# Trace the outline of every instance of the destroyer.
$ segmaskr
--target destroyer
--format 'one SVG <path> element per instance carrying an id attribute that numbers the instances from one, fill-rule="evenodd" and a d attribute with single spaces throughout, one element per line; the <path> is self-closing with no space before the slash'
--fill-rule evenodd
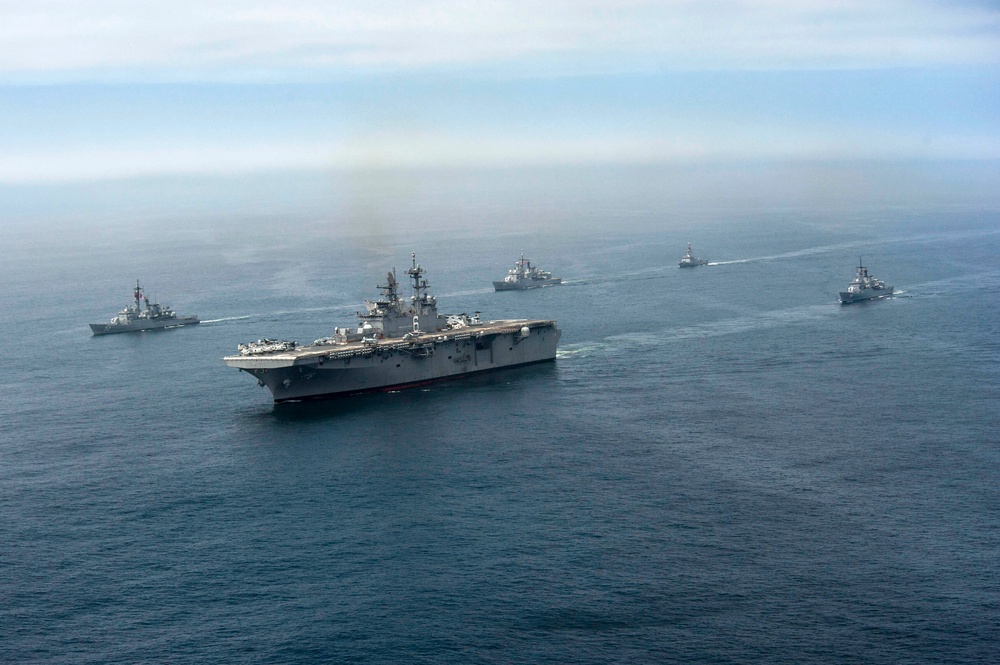
<path id="1" fill-rule="evenodd" d="M 679 265 L 681 268 L 698 266 L 708 264 L 707 260 L 699 258 L 693 256 L 692 251 L 692 245 L 688 242 L 686 254 L 680 259 Z"/>
<path id="2" fill-rule="evenodd" d="M 553 320 L 511 320 L 481 321 L 478 314 L 438 315 L 436 300 L 429 292 L 424 270 L 412 256 L 412 266 L 405 271 L 412 281 L 412 295 L 407 303 L 401 295 L 394 268 L 388 274 L 379 299 L 365 302 L 366 311 L 358 312 L 358 328 L 335 328 L 333 335 L 303 346 L 294 342 L 269 339 L 238 346 L 239 353 L 223 359 L 226 364 L 251 374 L 270 390 L 276 403 L 338 397 L 352 394 L 403 389 L 483 371 L 553 360 L 561 333 Z"/>
<path id="3" fill-rule="evenodd" d="M 522 290 L 562 284 L 561 278 L 553 277 L 551 273 L 532 266 L 530 260 L 525 259 L 522 252 L 520 260 L 515 262 L 515 266 L 502 281 L 493 281 L 495 291 Z"/>
<path id="4" fill-rule="evenodd" d="M 856 276 L 849 285 L 846 292 L 839 292 L 839 299 L 842 304 L 847 304 L 860 301 L 882 298 L 893 295 L 893 286 L 886 286 L 884 282 L 868 274 L 868 270 L 859 259 L 859 265 L 856 269 Z"/>
<path id="5" fill-rule="evenodd" d="M 194 324 L 199 323 L 199 318 L 195 316 L 179 316 L 168 306 L 162 306 L 157 303 L 150 303 L 137 279 L 133 294 L 133 302 L 120 311 L 109 323 L 99 324 L 89 324 L 94 335 L 98 335 L 149 330 Z"/>

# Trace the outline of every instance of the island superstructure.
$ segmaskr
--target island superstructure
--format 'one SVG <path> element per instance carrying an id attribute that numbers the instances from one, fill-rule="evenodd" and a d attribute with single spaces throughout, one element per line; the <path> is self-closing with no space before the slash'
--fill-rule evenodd
<path id="1" fill-rule="evenodd" d="M 478 314 L 439 315 L 435 297 L 430 294 L 424 270 L 416 261 L 413 253 L 411 267 L 405 271 L 411 280 L 412 295 L 407 303 L 401 295 L 395 269 L 387 273 L 385 284 L 379 285 L 382 297 L 365 303 L 365 310 L 357 313 L 357 328 L 335 328 L 332 336 L 319 339 L 308 345 L 270 339 L 237 346 L 240 353 L 223 358 L 227 365 L 251 374 L 270 390 L 276 403 L 331 398 L 360 393 L 397 390 L 486 371 L 554 360 L 561 333 L 554 320 L 517 319 L 482 321 Z"/>
<path id="2" fill-rule="evenodd" d="M 552 276 L 551 272 L 532 266 L 530 260 L 525 258 L 522 251 L 521 258 L 515 264 L 514 268 L 510 269 L 507 276 L 502 280 L 493 282 L 496 291 L 521 290 L 537 288 L 561 284 L 562 278 Z"/>
<path id="3" fill-rule="evenodd" d="M 142 331 L 194 324 L 200 323 L 199 317 L 193 315 L 183 316 L 178 315 L 168 306 L 162 306 L 155 302 L 151 303 L 137 279 L 133 292 L 133 301 L 118 313 L 109 323 L 97 324 L 89 324 L 94 335 Z"/>
<path id="4" fill-rule="evenodd" d="M 893 286 L 886 286 L 884 282 L 870 275 L 867 268 L 859 258 L 859 264 L 856 270 L 856 275 L 845 292 L 839 292 L 839 301 L 844 304 L 886 297 L 893 295 Z"/>

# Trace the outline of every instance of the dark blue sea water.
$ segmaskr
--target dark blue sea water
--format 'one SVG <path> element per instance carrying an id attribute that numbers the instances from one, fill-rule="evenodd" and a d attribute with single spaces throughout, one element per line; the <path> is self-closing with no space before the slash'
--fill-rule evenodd
<path id="1" fill-rule="evenodd" d="M 202 226 L 160 220 L 127 226 L 15 227 L 2 252 L 0 422 L 0 660 L 19 663 L 196 662 L 707 662 L 983 663 L 1000 661 L 1000 215 L 976 210 L 867 209 L 847 214 L 800 210 L 697 217 L 622 213 L 547 226 L 458 223 L 340 229 L 321 221 L 233 220 Z M 556 362 L 400 392 L 320 404 L 272 406 L 269 392 L 219 360 L 241 342 L 267 336 L 312 341 L 347 323 L 390 266 L 406 266 L 416 251 L 444 311 L 558 319 L 564 334 Z M 198 327 L 93 338 L 86 323 L 105 320 L 126 303 L 136 276 L 156 299 L 206 321 Z M 567 280 L 562 288 L 494 294 L 489 281 L 503 274 L 521 251 Z M 859 258 L 900 292 L 890 300 L 843 307 L 836 303 Z M 687 241 L 714 264 L 688 271 L 676 268 Z"/>

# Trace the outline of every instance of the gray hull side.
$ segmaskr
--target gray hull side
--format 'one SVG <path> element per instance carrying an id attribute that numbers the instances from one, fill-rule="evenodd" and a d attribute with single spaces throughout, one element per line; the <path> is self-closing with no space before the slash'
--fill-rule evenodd
<path id="1" fill-rule="evenodd" d="M 173 319 L 158 320 L 135 321 L 131 323 L 122 325 L 112 324 L 89 324 L 94 335 L 100 335 L 153 330 L 195 324 L 201 321 L 195 316 L 179 316 Z"/>
<path id="2" fill-rule="evenodd" d="M 561 284 L 561 278 L 554 278 L 549 280 L 539 280 L 523 281 L 512 283 L 501 281 L 494 281 L 493 284 L 496 291 L 524 290 L 549 286 L 557 285 Z"/>
<path id="3" fill-rule="evenodd" d="M 840 292 L 839 296 L 841 304 L 847 304 L 892 296 L 894 288 L 891 286 L 883 289 L 871 290 L 858 294 L 854 294 L 847 292 Z"/>
<path id="4" fill-rule="evenodd" d="M 517 332 L 499 334 L 489 340 L 448 340 L 435 345 L 431 354 L 422 356 L 398 350 L 386 350 L 366 356 L 269 369 L 244 370 L 254 375 L 270 389 L 276 402 L 316 399 L 326 399 L 360 393 L 402 389 L 480 372 L 540 362 L 554 359 L 561 330 L 551 326 L 532 330 L 528 338 L 521 338 Z"/>

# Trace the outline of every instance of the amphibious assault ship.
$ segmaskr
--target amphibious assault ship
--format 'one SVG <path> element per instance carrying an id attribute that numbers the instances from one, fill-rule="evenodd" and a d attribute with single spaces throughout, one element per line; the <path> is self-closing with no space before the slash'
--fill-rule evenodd
<path id="1" fill-rule="evenodd" d="M 893 294 L 893 286 L 886 286 L 884 282 L 868 274 L 868 270 L 859 259 L 859 265 L 856 269 L 856 275 L 845 292 L 839 292 L 839 299 L 842 304 L 846 304 L 890 296 Z"/>
<path id="2" fill-rule="evenodd" d="M 508 275 L 501 281 L 493 281 L 495 291 L 522 290 L 562 284 L 561 278 L 553 277 L 551 273 L 532 266 L 530 260 L 525 259 L 522 252 L 520 260 L 515 262 L 515 267 L 509 270 Z"/>
<path id="3" fill-rule="evenodd" d="M 168 306 L 162 306 L 157 303 L 150 303 L 137 279 L 133 292 L 133 302 L 120 311 L 109 323 L 97 324 L 89 324 L 94 335 L 140 331 L 195 324 L 201 322 L 197 316 L 179 316 Z"/>
<path id="4" fill-rule="evenodd" d="M 695 257 L 693 255 L 692 245 L 688 242 L 686 254 L 680 259 L 679 265 L 681 268 L 698 266 L 708 264 L 707 260 Z"/>
<path id="5" fill-rule="evenodd" d="M 251 374 L 270 390 L 276 403 L 331 398 L 361 393 L 397 390 L 485 371 L 553 360 L 561 333 L 554 320 L 508 320 L 482 321 L 478 314 L 438 315 L 436 299 L 430 293 L 424 270 L 416 261 L 414 253 L 411 267 L 405 271 L 412 281 L 412 295 L 407 303 L 401 295 L 395 269 L 387 273 L 386 283 L 379 286 L 381 298 L 365 302 L 365 311 L 357 312 L 357 328 L 335 328 L 333 335 L 303 346 L 295 342 L 269 339 L 238 345 L 239 353 L 223 359 L 226 364 Z"/>

